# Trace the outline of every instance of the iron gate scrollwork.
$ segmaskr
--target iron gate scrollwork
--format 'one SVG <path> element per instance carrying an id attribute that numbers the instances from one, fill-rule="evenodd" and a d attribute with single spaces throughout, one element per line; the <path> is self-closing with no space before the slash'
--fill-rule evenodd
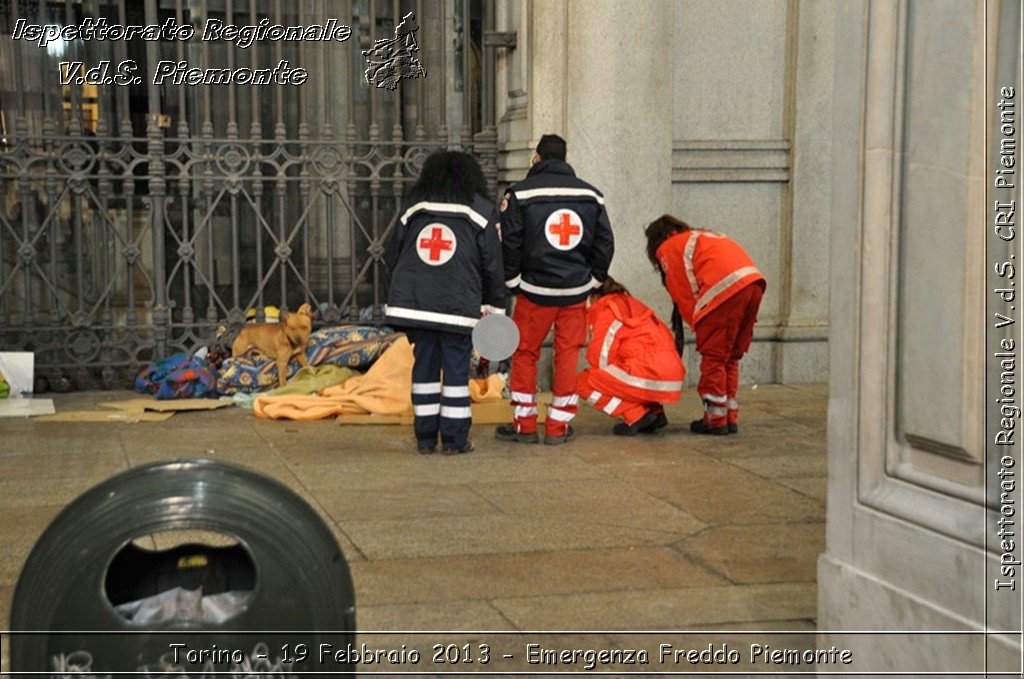
<path id="1" fill-rule="evenodd" d="M 431 151 L 446 147 L 475 151 L 493 188 L 498 174 L 492 83 L 493 54 L 480 38 L 494 23 L 494 0 L 144 0 L 0 0 L 0 197 L 0 350 L 34 350 L 38 371 L 53 376 L 73 371 L 90 386 L 99 377 L 105 385 L 121 384 L 152 358 L 194 348 L 211 340 L 222 326 L 241 325 L 248 311 L 262 321 L 266 304 L 291 309 L 308 300 L 325 322 L 382 322 L 384 293 L 383 247 L 404 192 Z M 80 25 L 88 17 L 119 25 L 190 24 L 197 28 L 193 40 L 53 41 L 44 47 L 11 37 L 18 20 L 40 25 Z M 365 79 L 362 52 L 393 32 L 410 11 L 416 17 L 418 55 L 425 77 L 403 80 L 395 90 L 373 88 Z M 255 42 L 248 50 L 226 42 L 199 40 L 205 20 L 214 18 L 229 24 L 313 25 L 335 18 L 353 30 L 346 41 Z M 153 68 L 162 60 L 199 68 L 268 69 L 283 60 L 309 72 L 301 86 L 153 83 Z M 127 85 L 58 82 L 69 70 L 60 62 L 81 62 L 85 67 L 135 61 L 142 83 Z"/>

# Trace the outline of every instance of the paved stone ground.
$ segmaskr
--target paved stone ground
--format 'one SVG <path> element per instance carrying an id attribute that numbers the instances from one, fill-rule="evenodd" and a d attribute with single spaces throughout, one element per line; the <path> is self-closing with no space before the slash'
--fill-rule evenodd
<path id="1" fill-rule="evenodd" d="M 629 635 L 630 630 L 790 630 L 791 634 L 759 637 L 761 643 L 813 648 L 816 556 L 824 550 L 826 385 L 745 387 L 740 436 L 702 437 L 689 434 L 687 425 L 699 408 L 692 391 L 668 411 L 671 425 L 659 435 L 627 439 L 611 436 L 612 420 L 587 408 L 576 421 L 577 440 L 564 447 L 522 446 L 494 441 L 490 426 L 474 428 L 477 451 L 464 457 L 422 456 L 413 451 L 409 428 L 263 421 L 238 408 L 179 414 L 162 423 L 114 424 L 62 424 L 0 419 L 0 609 L 6 624 L 14 585 L 23 562 L 39 534 L 65 504 L 92 485 L 127 467 L 155 460 L 201 456 L 244 464 L 281 480 L 313 505 L 333 530 L 351 566 L 357 597 L 360 630 L 391 630 L 615 630 L 621 634 L 549 635 L 538 639 L 555 647 L 578 648 L 636 643 L 656 648 L 661 639 Z M 100 401 L 128 397 L 124 392 L 94 392 L 55 397 L 58 410 L 90 408 Z M 400 636 L 362 634 L 360 641 L 379 646 L 411 642 Z M 524 637 L 491 635 L 487 641 L 524 649 Z M 753 639 L 720 634 L 703 643 L 733 640 L 745 649 Z M 675 638 L 674 646 L 697 645 L 695 639 Z"/>

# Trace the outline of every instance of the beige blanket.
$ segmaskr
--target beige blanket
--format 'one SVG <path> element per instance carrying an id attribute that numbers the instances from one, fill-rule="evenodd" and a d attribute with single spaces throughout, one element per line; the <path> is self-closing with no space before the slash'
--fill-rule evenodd
<path id="1" fill-rule="evenodd" d="M 325 389 L 315 396 L 294 395 L 260 396 L 254 402 L 254 415 L 263 418 L 302 420 L 311 420 L 337 416 L 374 414 L 402 416 L 412 414 L 411 392 L 413 356 L 411 344 L 404 337 L 395 341 L 378 359 L 366 374 L 353 377 L 342 384 Z M 499 401 L 504 384 L 500 377 L 492 376 L 486 380 L 470 380 L 470 399 L 475 402 Z"/>

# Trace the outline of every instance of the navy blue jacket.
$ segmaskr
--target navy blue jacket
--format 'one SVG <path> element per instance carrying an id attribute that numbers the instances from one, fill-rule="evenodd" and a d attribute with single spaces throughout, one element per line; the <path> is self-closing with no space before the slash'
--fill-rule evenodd
<path id="1" fill-rule="evenodd" d="M 501 209 L 501 220 L 505 283 L 511 291 L 520 291 L 534 303 L 550 306 L 566 306 L 585 300 L 592 290 L 606 279 L 614 251 L 614 241 L 602 195 L 596 188 L 577 178 L 571 166 L 564 161 L 546 160 L 533 166 L 524 180 L 514 185 L 506 192 Z"/>
<path id="2" fill-rule="evenodd" d="M 504 287 L 501 248 L 497 227 L 497 213 L 489 201 L 479 197 L 471 204 L 420 201 L 402 206 L 397 231 L 391 238 L 386 258 L 391 275 L 385 322 L 397 328 L 421 328 L 469 334 L 484 310 L 504 314 L 506 292 Z"/>

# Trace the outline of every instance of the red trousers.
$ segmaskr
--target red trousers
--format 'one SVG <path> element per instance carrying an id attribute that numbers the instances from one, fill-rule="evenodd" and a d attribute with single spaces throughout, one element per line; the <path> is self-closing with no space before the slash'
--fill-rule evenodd
<path id="1" fill-rule="evenodd" d="M 580 396 L 595 408 L 604 412 L 614 418 L 621 418 L 626 425 L 631 425 L 643 418 L 649 412 L 663 412 L 663 408 L 660 403 L 633 401 L 623 390 L 616 393 L 610 393 L 607 388 L 595 387 L 593 376 L 596 371 L 592 368 L 587 368 L 578 376 L 577 387 Z"/>
<path id="2" fill-rule="evenodd" d="M 586 302 L 568 306 L 546 306 L 533 303 L 523 295 L 519 295 L 516 302 L 513 317 L 520 334 L 519 344 L 513 356 L 510 385 L 516 428 L 521 434 L 537 432 L 537 366 L 543 341 L 554 324 L 554 360 L 553 401 L 547 413 L 546 430 L 549 435 L 561 437 L 578 410 L 578 397 L 576 388 L 579 353 L 586 341 Z"/>
<path id="3" fill-rule="evenodd" d="M 697 390 L 705 405 L 704 419 L 712 428 L 738 422 L 738 404 L 736 400 L 739 377 L 739 361 L 749 349 L 757 316 L 763 293 L 763 287 L 758 283 L 752 283 L 736 293 L 698 322 L 695 328 L 696 348 L 701 355 L 700 376 Z"/>

